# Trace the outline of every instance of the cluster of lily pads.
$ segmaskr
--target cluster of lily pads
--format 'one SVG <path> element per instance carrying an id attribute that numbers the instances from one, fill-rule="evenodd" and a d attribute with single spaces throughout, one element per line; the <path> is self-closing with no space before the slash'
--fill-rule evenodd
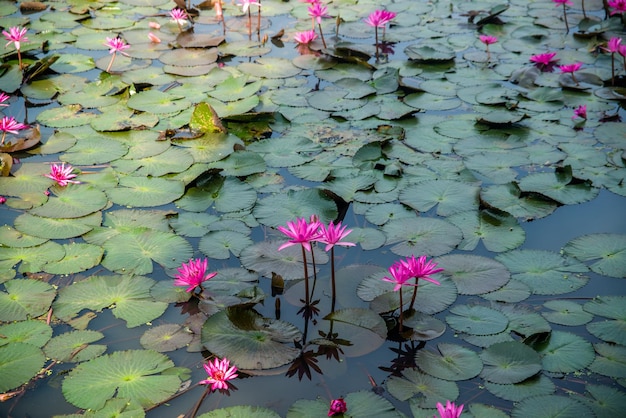
<path id="1" fill-rule="evenodd" d="M 607 194 L 623 205 L 626 189 L 624 102 L 624 1 L 585 1 L 513 0 L 505 4 L 495 0 L 420 2 L 337 1 L 320 3 L 270 1 L 187 5 L 164 0 L 125 0 L 110 2 L 17 5 L 0 3 L 8 44 L 0 44 L 1 131 L 0 332 L 0 412 L 10 415 L 38 397 L 41 386 L 55 383 L 66 402 L 56 416 L 81 416 L 173 414 L 168 404 L 197 416 L 267 416 L 316 417 L 344 413 L 351 416 L 432 416 L 448 400 L 464 405 L 463 416 L 493 417 L 617 416 L 626 406 L 625 319 L 626 236 L 623 230 L 576 236 L 558 250 L 524 248 L 524 222 L 550 217 L 560 206 L 581 204 Z M 286 246 L 281 226 L 300 219 L 350 227 L 349 240 L 360 248 L 327 253 L 318 242 L 304 259 L 302 246 Z M 429 279 L 409 287 L 411 256 L 433 256 Z M 135 334 L 121 349 L 102 321 L 107 312 Z M 617 290 L 586 299 L 566 298 L 599 282 Z M 173 285 L 202 271 L 201 291 Z M 259 16 L 254 24 L 249 6 L 255 5 Z M 320 39 L 308 33 L 313 19 Z M 359 383 L 344 383 L 357 374 L 364 376 Z M 265 395 L 253 406 L 252 392 Z M 449 402 L 451 415 L 462 412 Z M 194 389 L 206 384 L 204 395 Z"/>

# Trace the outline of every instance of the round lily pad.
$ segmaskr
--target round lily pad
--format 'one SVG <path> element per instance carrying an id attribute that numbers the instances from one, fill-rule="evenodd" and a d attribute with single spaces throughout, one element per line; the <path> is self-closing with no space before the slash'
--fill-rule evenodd
<path id="1" fill-rule="evenodd" d="M 589 322 L 593 319 L 593 315 L 588 312 L 584 311 L 582 305 L 573 301 L 565 300 L 553 300 L 544 303 L 544 307 L 551 310 L 547 312 L 542 312 L 542 316 L 547 320 L 553 323 L 568 326 L 577 326 L 585 324 Z"/>
<path id="2" fill-rule="evenodd" d="M 481 360 L 475 352 L 467 348 L 453 344 L 441 343 L 437 345 L 437 351 L 425 350 L 419 350 L 416 355 L 415 360 L 421 370 L 433 376 L 446 380 L 458 381 L 471 379 L 479 374 L 483 366 Z"/>
<path id="3" fill-rule="evenodd" d="M 571 373 L 583 370 L 592 363 L 595 357 L 595 353 L 592 344 L 576 334 L 560 331 L 552 331 L 547 341 L 533 344 L 533 348 L 538 352 L 542 359 L 543 369 L 549 372 L 558 373 Z"/>
<path id="4" fill-rule="evenodd" d="M 514 418 L 532 417 L 541 418 L 574 418 L 582 416 L 589 416 L 593 414 L 590 408 L 570 397 L 559 396 L 555 395 L 541 395 L 530 397 L 522 401 L 513 409 L 511 417 Z"/>
<path id="5" fill-rule="evenodd" d="M 456 254 L 452 254 L 437 258 L 438 267 L 445 269 L 441 274 L 448 276 L 454 281 L 460 294 L 469 294 L 473 295 L 486 293 L 494 291 L 505 285 L 510 280 L 510 274 L 504 264 L 490 258 L 474 255 Z"/>
<path id="6" fill-rule="evenodd" d="M 457 331 L 475 335 L 485 335 L 496 334 L 506 329 L 509 323 L 508 318 L 500 312 L 494 309 L 478 305 L 455 305 L 450 310 L 451 315 L 446 316 L 446 322 Z"/>
<path id="7" fill-rule="evenodd" d="M 51 189 L 51 195 L 46 203 L 41 206 L 32 209 L 30 213 L 37 216 L 51 218 L 80 218 L 103 209 L 108 203 L 108 199 L 105 193 L 99 190 L 87 186 L 83 187 L 75 185 L 68 185 L 68 187 L 56 187 Z"/>
<path id="8" fill-rule="evenodd" d="M 144 348 L 160 352 L 165 352 L 172 351 L 184 347 L 190 343 L 193 338 L 192 333 L 184 327 L 178 324 L 163 324 L 149 329 L 140 337 L 140 343 Z"/>
<path id="9" fill-rule="evenodd" d="M 425 254 L 431 256 L 436 256 L 448 253 L 462 240 L 462 232 L 455 226 L 447 221 L 441 219 L 425 217 L 416 217 L 389 221 L 382 228 L 383 232 L 387 235 L 387 244 L 392 245 L 391 250 L 396 254 L 401 256 L 420 255 Z"/>
<path id="10" fill-rule="evenodd" d="M 270 409 L 258 406 L 240 405 L 217 409 L 197 416 L 197 418 L 244 418 L 253 416 L 257 418 L 280 418 L 280 415 Z"/>
<path id="11" fill-rule="evenodd" d="M 106 192 L 114 203 L 121 205 L 128 206 L 147 207 L 163 205 L 172 202 L 182 196 L 184 192 L 184 184 L 179 181 L 174 181 L 156 177 L 130 176 L 120 177 L 119 187 L 106 190 Z"/>
<path id="12" fill-rule="evenodd" d="M 7 292 L 0 292 L 0 320 L 4 322 L 17 321 L 22 321 L 31 318 L 35 318 L 43 314 L 48 311 L 56 295 L 55 289 L 47 283 L 32 279 L 14 279 L 3 283 Z"/>
<path id="13" fill-rule="evenodd" d="M 531 348 L 521 342 L 513 341 L 511 342 L 503 342 L 494 344 L 484 350 L 480 355 L 484 365 L 481 377 L 490 382 L 496 383 L 507 384 L 518 383 L 536 374 L 542 369 L 541 360 L 539 354 Z"/>
<path id="14" fill-rule="evenodd" d="M 591 261 L 590 269 L 594 272 L 612 277 L 622 278 L 626 277 L 626 235 L 614 234 L 592 234 L 577 238 L 567 243 L 564 249 L 565 253 L 582 261 Z"/>
<path id="15" fill-rule="evenodd" d="M 352 417 L 361 417 L 374 416 L 382 418 L 399 418 L 401 415 L 387 399 L 370 391 L 360 391 L 347 394 L 343 399 L 346 402 L 347 414 Z M 314 418 L 323 417 L 328 415 L 330 400 L 319 399 L 313 400 L 301 399 L 292 404 L 287 413 L 286 418 Z"/>
<path id="16" fill-rule="evenodd" d="M 27 382 L 39 372 L 45 363 L 45 356 L 41 349 L 32 344 L 15 342 L 0 347 L 0 374 L 4 377 L 0 381 L 0 391 L 4 393 L 10 390 L 18 387 Z"/>
<path id="17" fill-rule="evenodd" d="M 31 344 L 37 347 L 42 347 L 49 341 L 52 336 L 52 328 L 44 322 L 32 320 L 23 321 L 10 323 L 0 326 L 0 333 L 3 337 L 0 341 L 0 346 L 3 346 L 12 343 L 18 342 Z"/>
<path id="18" fill-rule="evenodd" d="M 60 260 L 48 262 L 43 269 L 46 272 L 52 274 L 73 274 L 85 271 L 99 264 L 102 258 L 104 251 L 102 247 L 96 245 L 85 243 L 78 243 L 75 242 L 63 245 L 65 252 L 64 257 Z"/>
<path id="19" fill-rule="evenodd" d="M 418 370 L 409 368 L 404 370 L 401 377 L 393 376 L 389 377 L 386 382 L 386 387 L 390 394 L 399 400 L 405 401 L 416 395 L 420 395 L 418 401 L 420 406 L 434 408 L 441 399 L 456 399 L 459 394 L 459 389 L 455 382 L 448 381 L 433 377 Z"/>
<path id="20" fill-rule="evenodd" d="M 541 374 L 529 378 L 519 383 L 513 384 L 498 384 L 489 382 L 485 382 L 485 386 L 489 392 L 503 399 L 518 402 L 529 397 L 541 395 L 549 395 L 554 393 L 555 389 L 555 385 L 550 378 L 545 375 Z"/>
<path id="21" fill-rule="evenodd" d="M 90 344 L 105 337 L 101 332 L 90 330 L 78 330 L 64 333 L 55 337 L 48 342 L 44 348 L 46 355 L 51 358 L 64 363 L 71 362 L 83 362 L 102 355 L 106 350 L 108 346 L 101 344 Z"/>

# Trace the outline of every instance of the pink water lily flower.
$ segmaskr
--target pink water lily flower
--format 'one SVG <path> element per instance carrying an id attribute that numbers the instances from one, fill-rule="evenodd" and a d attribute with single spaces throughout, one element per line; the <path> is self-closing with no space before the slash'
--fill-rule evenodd
<path id="1" fill-rule="evenodd" d="M 343 246 L 355 246 L 356 244 L 352 242 L 344 241 L 340 241 L 352 232 L 352 230 L 346 230 L 347 226 L 342 226 L 340 221 L 336 226 L 332 220 L 327 227 L 323 224 L 320 224 L 319 235 L 316 241 L 326 244 L 325 251 L 328 251 L 336 245 Z"/>
<path id="2" fill-rule="evenodd" d="M 496 43 L 498 40 L 498 38 L 494 36 L 488 35 L 480 35 L 479 37 L 480 41 L 486 45 L 488 45 Z"/>
<path id="3" fill-rule="evenodd" d="M 211 385 L 211 390 L 224 390 L 228 389 L 228 385 L 227 381 L 235 378 L 238 376 L 237 371 L 237 367 L 233 365 L 231 367 L 230 362 L 227 358 L 223 358 L 220 362 L 219 358 L 215 358 L 213 363 L 210 361 L 203 365 L 204 368 L 208 376 L 207 379 L 200 381 L 199 384 Z"/>
<path id="4" fill-rule="evenodd" d="M 3 92 L 0 92 L 0 107 L 5 107 L 9 106 L 9 103 L 4 103 L 10 99 L 10 98 L 11 97 Z"/>
<path id="5" fill-rule="evenodd" d="M 445 406 L 438 402 L 436 406 L 440 417 L 434 416 L 432 418 L 456 418 L 460 417 L 464 407 L 463 405 L 456 406 L 454 402 L 447 400 Z"/>
<path id="6" fill-rule="evenodd" d="M 432 260 L 427 260 L 427 257 L 424 255 L 417 258 L 413 255 L 412 256 L 400 261 L 401 265 L 402 263 L 410 273 L 411 277 L 413 277 L 417 279 L 421 279 L 429 281 L 437 285 L 441 285 L 438 281 L 430 277 L 430 275 L 438 273 L 444 270 L 443 268 L 437 268 L 437 263 Z"/>
<path id="7" fill-rule="evenodd" d="M 573 64 L 562 65 L 558 67 L 562 74 L 563 73 L 571 73 L 572 78 L 574 82 L 578 84 L 578 82 L 575 76 L 575 72 L 579 70 L 581 68 L 582 64 L 583 63 L 578 62 Z"/>
<path id="8" fill-rule="evenodd" d="M 551 0 L 556 4 L 557 8 L 559 5 L 572 5 L 573 3 L 569 0 Z"/>
<path id="9" fill-rule="evenodd" d="M 340 399 L 335 399 L 331 401 L 330 407 L 327 416 L 330 417 L 340 414 L 346 413 L 347 411 L 347 406 L 345 400 L 342 398 L 338 398 Z"/>
<path id="10" fill-rule="evenodd" d="M 298 218 L 295 222 L 287 221 L 287 228 L 280 226 L 276 228 L 291 239 L 286 243 L 281 245 L 278 249 L 279 251 L 290 246 L 301 244 L 307 251 L 311 252 L 311 247 L 310 243 L 317 240 L 320 235 L 319 231 L 320 225 L 320 221 L 312 220 L 309 222 L 303 218 Z"/>
<path id="11" fill-rule="evenodd" d="M 149 32 L 148 35 L 149 40 L 153 43 L 161 43 L 161 39 L 153 33 L 151 32 Z"/>
<path id="12" fill-rule="evenodd" d="M 0 121 L 0 131 L 2 131 L 2 137 L 0 141 L 0 145 L 4 145 L 6 134 L 8 133 L 17 134 L 20 130 L 27 129 L 28 125 L 18 122 L 11 116 L 4 116 Z"/>
<path id="13" fill-rule="evenodd" d="M 65 162 L 60 163 L 62 164 L 52 164 L 50 173 L 43 175 L 55 181 L 56 181 L 59 186 L 64 187 L 71 183 L 75 184 L 79 184 L 80 182 L 72 179 L 78 176 L 73 173 L 73 167 L 69 163 L 66 167 Z"/>
<path id="14" fill-rule="evenodd" d="M 322 18 L 329 17 L 331 17 L 327 14 L 328 8 L 322 5 L 320 1 L 315 3 L 311 3 L 313 4 L 307 8 L 309 16 L 319 24 L 321 24 Z"/>
<path id="15" fill-rule="evenodd" d="M 542 53 L 531 56 L 529 60 L 534 63 L 536 67 L 543 71 L 552 71 L 554 66 L 558 60 L 554 58 L 557 53 L 555 52 L 548 52 L 546 53 Z"/>
<path id="16" fill-rule="evenodd" d="M 389 22 L 397 16 L 396 12 L 392 12 L 387 10 L 376 10 L 370 14 L 364 21 L 367 24 L 374 27 L 379 27 L 383 28 Z"/>
<path id="17" fill-rule="evenodd" d="M 28 38 L 25 36 L 27 32 L 27 28 L 14 27 L 10 27 L 8 32 L 4 30 L 2 33 L 7 41 L 8 41 L 5 46 L 11 45 L 9 44 L 13 43 L 17 51 L 21 50 L 21 42 L 27 42 Z"/>
<path id="18" fill-rule="evenodd" d="M 613 53 L 619 52 L 620 47 L 622 40 L 621 38 L 617 37 L 612 37 L 607 43 L 607 47 L 602 49 L 608 52 Z"/>
<path id="19" fill-rule="evenodd" d="M 587 106 L 585 105 L 581 105 L 574 109 L 574 114 L 571 119 L 575 119 L 579 117 L 583 119 L 587 119 Z"/>
<path id="20" fill-rule="evenodd" d="M 181 267 L 177 269 L 179 273 L 175 277 L 174 285 L 179 286 L 187 286 L 186 292 L 192 292 L 197 288 L 202 286 L 202 283 L 209 280 L 217 275 L 217 272 L 207 273 L 206 272 L 208 268 L 208 260 L 205 258 L 204 260 L 196 259 L 198 260 L 190 259 L 188 263 L 182 263 Z"/>
<path id="21" fill-rule="evenodd" d="M 609 0 L 607 4 L 608 4 L 609 7 L 613 9 L 612 11 L 611 9 L 610 15 L 626 13 L 626 0 Z"/>
<path id="22" fill-rule="evenodd" d="M 399 262 L 397 262 L 388 268 L 391 277 L 386 276 L 381 280 L 391 283 L 395 284 L 393 291 L 397 291 L 401 289 L 403 285 L 416 286 L 411 283 L 406 282 L 413 277 L 411 273 L 405 265 Z"/>
<path id="23" fill-rule="evenodd" d="M 317 33 L 313 30 L 307 30 L 309 31 L 298 32 L 294 34 L 294 39 L 297 43 L 302 44 L 308 44 L 313 41 L 317 38 Z"/>
<path id="24" fill-rule="evenodd" d="M 6 199 L 7 201 L 6 197 L 2 196 L 0 196 L 0 204 L 2 204 L 6 203 Z"/>
<path id="25" fill-rule="evenodd" d="M 242 12 L 245 13 L 247 12 L 251 5 L 255 5 L 259 7 L 261 7 L 261 4 L 252 0 L 242 0 L 241 3 L 237 3 L 236 5 L 242 7 Z"/>
<path id="26" fill-rule="evenodd" d="M 188 18 L 188 16 L 185 10 L 178 8 L 173 8 L 169 13 L 170 16 L 173 22 L 178 24 L 179 25 L 185 24 Z"/>
<path id="27" fill-rule="evenodd" d="M 110 38 L 106 37 L 106 42 L 103 44 L 109 47 L 109 54 L 115 54 L 118 52 L 123 55 L 127 56 L 129 55 L 123 51 L 131 46 L 127 44 L 124 40 L 118 37 Z"/>

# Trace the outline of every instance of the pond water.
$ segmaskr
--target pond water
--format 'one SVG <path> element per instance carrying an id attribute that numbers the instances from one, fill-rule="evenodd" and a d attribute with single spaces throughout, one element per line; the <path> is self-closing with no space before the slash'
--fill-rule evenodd
<path id="1" fill-rule="evenodd" d="M 327 3 L 329 17 L 313 28 L 325 38 L 295 47 L 294 34 L 312 29 L 306 3 L 263 0 L 261 26 L 257 33 L 257 5 L 251 5 L 251 34 L 246 16 L 235 3 L 224 3 L 225 31 L 213 8 L 202 6 L 184 34 L 167 14 L 176 4 L 162 0 L 126 0 L 118 2 L 59 2 L 33 14 L 7 2 L 0 3 L 1 26 L 29 28 L 20 56 L 28 66 L 20 71 L 14 44 L 1 45 L 0 90 L 10 95 L 2 114 L 41 128 L 41 143 L 27 150 L 0 148 L 13 163 L 9 175 L 1 177 L 0 236 L 0 394 L 0 417 L 123 416 L 127 417 L 326 416 L 331 399 L 346 398 L 349 416 L 433 416 L 437 402 L 449 400 L 466 406 L 462 417 L 615 417 L 626 408 L 626 216 L 626 128 L 623 102 L 626 71 L 621 53 L 607 54 L 608 40 L 625 38 L 622 15 L 605 16 L 602 1 L 575 1 L 565 9 L 570 31 L 565 31 L 563 8 L 549 0 L 521 1 L 336 1 Z M 276 228 L 315 214 L 324 224 L 339 220 L 353 232 L 345 239 L 357 244 L 325 253 L 323 244 L 314 245 L 315 265 L 308 260 L 311 307 L 320 311 L 304 317 L 305 271 L 299 246 L 276 250 L 289 239 Z M 431 257 L 444 271 L 432 275 L 441 285 L 420 280 L 414 310 L 408 307 L 414 288 L 404 287 L 404 333 L 398 334 L 400 295 L 384 280 L 390 266 L 410 255 Z M 196 298 L 173 284 L 178 267 L 192 259 L 208 259 L 209 271 L 218 273 Z M 197 383 L 207 377 L 202 364 L 215 358 L 227 358 L 240 370 L 227 391 L 212 391 Z M 43 175 L 59 160 L 73 165 L 79 183 L 61 187 Z M 559 65 L 583 63 L 576 75 L 531 64 L 530 56 L 554 51 Z M 382 43 L 375 49 L 374 29 L 362 20 L 380 7 L 398 13 L 377 35 Z M 111 65 L 104 38 L 118 35 L 131 45 Z M 37 133 L 23 131 L 6 139 L 36 138 Z M 332 254 L 336 273 L 336 298 L 331 287 Z M 496 36 L 496 43 L 482 44 L 479 35 Z M 587 119 L 571 116 L 584 104 Z M 149 31 L 161 38 L 160 44 L 148 41 Z"/>

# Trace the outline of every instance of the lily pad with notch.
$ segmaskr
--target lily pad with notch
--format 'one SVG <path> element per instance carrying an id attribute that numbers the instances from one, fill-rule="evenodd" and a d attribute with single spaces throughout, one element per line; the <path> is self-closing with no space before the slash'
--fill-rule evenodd
<path id="1" fill-rule="evenodd" d="M 521 382 L 533 376 L 542 370 L 541 359 L 538 353 L 523 343 L 516 341 L 504 342 L 494 344 L 484 350 L 479 355 L 483 361 L 484 367 L 480 375 L 484 379 L 489 382 L 504 384 L 512 384 Z"/>
<path id="2" fill-rule="evenodd" d="M 597 273 L 612 277 L 621 278 L 626 277 L 626 235 L 616 234 L 590 234 L 572 240 L 567 243 L 563 249 L 566 254 L 582 261 L 591 262 L 590 266 L 591 270 Z"/>
<path id="3" fill-rule="evenodd" d="M 78 218 L 51 218 L 35 216 L 28 213 L 24 213 L 16 218 L 14 225 L 17 230 L 24 233 L 42 238 L 53 239 L 66 239 L 80 236 L 92 230 L 95 226 L 99 226 L 102 219 L 102 212 L 96 212 L 89 215 Z"/>
<path id="4" fill-rule="evenodd" d="M 404 370 L 401 377 L 393 376 L 389 377 L 386 382 L 386 387 L 390 394 L 400 401 L 405 401 L 417 395 L 417 400 L 421 407 L 427 407 L 434 408 L 441 399 L 456 399 L 459 395 L 459 390 L 456 383 L 431 376 L 418 370 L 409 368 Z"/>
<path id="5" fill-rule="evenodd" d="M 4 324 L 0 326 L 0 333 L 3 337 L 0 341 L 0 347 L 8 344 L 17 342 L 30 344 L 37 347 L 42 347 L 52 338 L 52 328 L 44 322 L 30 319 L 29 320 Z"/>
<path id="6" fill-rule="evenodd" d="M 193 337 L 191 332 L 179 324 L 169 324 L 165 323 L 146 330 L 139 340 L 140 344 L 146 349 L 161 352 L 173 351 L 186 346 L 190 343 Z"/>
<path id="7" fill-rule="evenodd" d="M 100 332 L 91 330 L 79 330 L 64 333 L 55 337 L 48 341 L 44 348 L 45 355 L 52 359 L 66 363 L 73 362 L 77 363 L 89 360 L 100 356 L 106 351 L 107 346 L 103 344 L 91 344 L 104 338 L 104 334 Z"/>
<path id="8" fill-rule="evenodd" d="M 6 322 L 17 321 L 22 321 L 42 315 L 49 310 L 51 304 L 56 295 L 56 290 L 50 285 L 44 282 L 32 279 L 14 279 L 3 283 L 7 292 L 0 292 L 0 321 Z"/>
<path id="9" fill-rule="evenodd" d="M 437 351 L 431 350 L 419 350 L 415 357 L 415 361 L 421 370 L 435 377 L 442 379 L 455 381 L 468 380 L 478 375 L 482 369 L 482 362 L 478 355 L 473 351 L 465 347 L 455 344 L 439 343 L 437 346 Z"/>
<path id="10" fill-rule="evenodd" d="M 527 398 L 519 402 L 514 408 L 511 415 L 512 418 L 534 417 L 539 418 L 549 418 L 553 417 L 568 418 L 576 418 L 582 416 L 592 416 L 593 412 L 590 408 L 573 398 L 569 397 L 554 395 L 540 395 Z"/>
<path id="11" fill-rule="evenodd" d="M 47 273 L 61 275 L 76 274 L 87 270 L 99 264 L 102 258 L 104 251 L 102 247 L 93 244 L 72 242 L 68 244 L 63 244 L 65 254 L 63 258 L 59 260 L 46 263 L 42 270 Z"/>
<path id="12" fill-rule="evenodd" d="M 4 393 L 16 388 L 26 383 L 36 376 L 43 367 L 46 359 L 44 354 L 41 349 L 31 344 L 18 342 L 14 342 L 0 347 L 0 373 L 4 377 L 0 382 L 0 392 Z"/>
<path id="13" fill-rule="evenodd" d="M 151 207 L 164 205 L 172 202 L 182 196 L 184 192 L 184 184 L 179 181 L 173 181 L 158 177 L 128 176 L 124 176 L 120 178 L 118 187 L 106 190 L 109 197 L 114 203 L 125 206 L 134 207 Z"/>
<path id="14" fill-rule="evenodd" d="M 401 256 L 409 256 L 419 254 L 427 254 L 433 256 L 438 256 L 448 253 L 460 243 L 462 239 L 462 234 L 461 230 L 450 222 L 438 218 L 418 217 L 395 220 L 392 220 L 382 226 L 382 230 L 387 236 L 387 244 L 392 246 L 390 251 Z"/>
<path id="15" fill-rule="evenodd" d="M 403 415 L 395 409 L 392 403 L 383 397 L 376 394 L 370 391 L 351 392 L 343 397 L 350 417 L 358 418 L 363 417 L 374 416 L 378 418 L 399 418 Z M 317 418 L 323 416 L 327 416 L 329 407 L 329 401 L 322 399 L 311 400 L 301 399 L 291 405 L 287 413 L 286 418 Z M 216 415 L 215 418 L 221 418 Z M 214 418 L 212 416 L 205 418 Z M 263 415 L 259 418 L 265 418 Z M 274 418 L 273 416 L 266 418 Z"/>

